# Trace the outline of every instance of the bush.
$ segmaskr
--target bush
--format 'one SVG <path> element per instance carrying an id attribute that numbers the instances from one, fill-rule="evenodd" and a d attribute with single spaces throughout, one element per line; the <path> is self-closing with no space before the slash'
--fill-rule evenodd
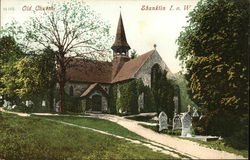
<path id="1" fill-rule="evenodd" d="M 237 149 L 246 149 L 248 146 L 248 117 L 247 113 L 245 116 L 240 116 L 239 114 L 230 112 L 231 111 L 220 110 L 216 110 L 216 111 L 208 113 L 200 120 L 196 123 L 195 124 L 194 128 L 195 134 L 208 135 L 212 135 L 221 136 L 225 139 L 225 143 L 230 146 Z"/>
<path id="2" fill-rule="evenodd" d="M 248 141 L 249 137 L 248 139 L 249 134 L 248 133 L 248 129 L 246 128 L 247 129 L 242 129 L 236 132 L 231 136 L 229 137 L 225 137 L 225 144 L 232 147 L 236 149 L 247 149 L 249 144 L 248 145 L 249 139 Z"/>
<path id="3" fill-rule="evenodd" d="M 82 107 L 85 107 L 81 105 L 86 105 L 83 103 L 86 103 L 85 100 L 78 97 L 75 97 L 67 95 L 65 97 L 65 110 L 66 112 L 70 112 L 77 113 L 84 112 L 84 109 L 86 109 Z M 82 102 L 83 101 L 85 102 Z"/>

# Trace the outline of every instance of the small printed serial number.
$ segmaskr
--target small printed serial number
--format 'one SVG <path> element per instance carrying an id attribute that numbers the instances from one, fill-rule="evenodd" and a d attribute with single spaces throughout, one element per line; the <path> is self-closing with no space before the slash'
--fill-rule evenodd
<path id="1" fill-rule="evenodd" d="M 4 6 L 3 11 L 15 11 L 15 8 L 13 7 L 5 7 Z"/>

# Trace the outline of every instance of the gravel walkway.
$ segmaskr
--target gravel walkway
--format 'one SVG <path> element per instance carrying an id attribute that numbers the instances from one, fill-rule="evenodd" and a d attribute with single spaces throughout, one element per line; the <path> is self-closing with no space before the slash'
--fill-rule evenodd
<path id="1" fill-rule="evenodd" d="M 91 117 L 94 117 L 109 120 L 117 123 L 135 133 L 145 138 L 161 144 L 165 146 L 170 147 L 176 151 L 182 154 L 187 155 L 195 159 L 247 159 L 242 156 L 238 155 L 237 155 L 223 151 L 220 151 L 208 148 L 201 146 L 197 143 L 187 140 L 177 138 L 157 133 L 151 130 L 138 125 L 140 122 L 123 118 L 118 116 L 106 114 L 90 114 Z"/>

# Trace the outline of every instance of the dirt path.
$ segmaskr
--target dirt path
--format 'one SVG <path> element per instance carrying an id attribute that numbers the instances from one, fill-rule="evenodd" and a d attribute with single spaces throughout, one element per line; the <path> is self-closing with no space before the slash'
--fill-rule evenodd
<path id="1" fill-rule="evenodd" d="M 193 158 L 200 159 L 246 159 L 244 157 L 230 153 L 222 151 L 220 151 L 208 148 L 201 146 L 197 143 L 187 140 L 185 140 L 157 133 L 151 130 L 138 125 L 139 122 L 123 118 L 118 116 L 105 114 L 91 114 L 92 118 L 93 117 L 109 120 L 113 122 L 115 122 L 119 124 L 133 132 L 145 138 L 169 147 L 182 154 L 190 156 Z"/>

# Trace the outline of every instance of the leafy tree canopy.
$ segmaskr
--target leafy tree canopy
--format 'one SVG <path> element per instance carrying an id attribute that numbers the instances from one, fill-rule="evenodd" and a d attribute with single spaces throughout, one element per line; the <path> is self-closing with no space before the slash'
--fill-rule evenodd
<path id="1" fill-rule="evenodd" d="M 202 121 L 201 126 L 208 134 L 224 136 L 227 144 L 241 149 L 246 148 L 248 140 L 248 120 L 249 100 L 248 96 L 249 92 L 249 65 L 248 59 L 249 55 L 248 48 L 248 43 L 249 5 L 249 1 L 245 0 L 201 0 L 189 15 L 189 24 L 180 35 L 177 41 L 179 48 L 176 55 L 187 69 L 187 73 L 186 77 L 189 83 L 191 90 L 191 96 L 196 103 L 203 108 L 206 114 Z"/>
<path id="2" fill-rule="evenodd" d="M 9 97 L 18 97 L 22 99 L 26 99 L 34 94 L 39 94 L 37 93 L 41 92 L 51 86 L 54 70 L 53 72 L 54 64 L 53 58 L 51 58 L 51 53 L 52 51 L 48 48 L 44 50 L 45 53 L 41 55 L 37 56 L 29 56 L 23 57 L 14 61 L 8 62 L 10 63 L 5 63 L 2 67 L 2 72 L 4 73 L 1 78 L 0 81 L 4 86 L 4 87 L 0 89 L 0 94 L 5 95 Z"/>
<path id="3" fill-rule="evenodd" d="M 189 15 L 189 24 L 180 35 L 177 41 L 179 46 L 179 48 L 176 56 L 183 62 L 187 70 L 187 76 L 192 92 L 193 98 L 201 105 L 210 111 L 218 109 L 240 110 L 242 114 L 248 110 L 248 93 L 249 87 L 248 79 L 249 68 L 248 61 L 247 42 L 248 20 L 249 14 L 248 9 L 249 5 L 248 1 L 242 0 L 202 0 L 197 5 L 193 11 Z"/>
<path id="4" fill-rule="evenodd" d="M 43 53 L 43 49 L 49 47 L 55 52 L 55 59 L 57 67 L 56 74 L 57 81 L 60 87 L 60 109 L 62 113 L 64 110 L 64 99 L 65 93 L 64 88 L 67 81 L 66 76 L 66 69 L 72 66 L 70 62 L 72 62 L 73 58 L 78 58 L 96 60 L 109 60 L 109 52 L 110 40 L 109 32 L 110 26 L 104 21 L 87 5 L 83 2 L 71 1 L 72 2 L 55 3 L 51 5 L 56 10 L 50 11 L 38 12 L 26 22 L 23 27 L 13 24 L 4 29 L 6 30 L 2 33 L 13 34 L 18 42 L 22 44 L 24 51 L 30 54 L 36 54 Z"/>
<path id="5" fill-rule="evenodd" d="M 9 63 L 7 62 L 12 61 L 20 58 L 24 56 L 24 53 L 23 53 L 13 37 L 9 36 L 4 36 L 0 38 L 0 67 L 6 63 Z"/>

